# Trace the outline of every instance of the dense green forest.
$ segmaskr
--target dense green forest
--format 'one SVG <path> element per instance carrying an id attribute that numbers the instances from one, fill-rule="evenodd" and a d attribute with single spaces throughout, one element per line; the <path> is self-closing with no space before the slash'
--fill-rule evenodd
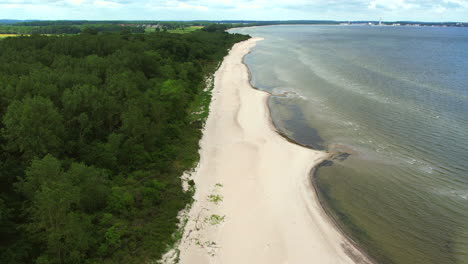
<path id="1" fill-rule="evenodd" d="M 32 26 L 26 25 L 18 25 L 0 25 L 0 34 L 62 34 L 75 34 L 83 32 L 90 29 L 94 30 L 98 32 L 120 32 L 124 31 L 134 33 L 143 33 L 145 30 L 145 28 L 141 26 L 123 26 L 116 24 L 96 24 L 74 25 L 48 25 L 40 26 L 36 25 Z"/>
<path id="2" fill-rule="evenodd" d="M 211 29 L 182 35 L 162 32 L 145 34 L 91 32 L 77 35 L 16 37 L 0 40 L 0 263 L 40 263 L 144 263 L 158 258 L 174 242 L 177 229 L 177 215 L 192 199 L 192 192 L 182 192 L 180 175 L 198 161 L 198 146 L 204 114 L 198 111 L 209 102 L 209 92 L 205 91 L 206 79 L 215 69 L 232 45 L 249 37 Z"/>

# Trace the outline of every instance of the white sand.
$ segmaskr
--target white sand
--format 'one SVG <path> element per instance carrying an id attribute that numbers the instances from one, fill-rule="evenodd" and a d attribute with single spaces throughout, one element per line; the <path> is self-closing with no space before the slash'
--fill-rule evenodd
<path id="1" fill-rule="evenodd" d="M 209 115 L 201 142 L 201 158 L 199 166 L 193 176 L 196 186 L 195 202 L 189 213 L 189 218 L 180 246 L 180 263 L 185 264 L 224 263 L 246 264 L 305 263 L 346 263 L 367 262 L 363 256 L 353 247 L 337 229 L 321 208 L 311 185 L 309 173 L 311 168 L 327 157 L 326 153 L 308 149 L 291 143 L 276 133 L 271 121 L 267 103 L 268 94 L 254 89 L 249 85 L 248 70 L 241 60 L 260 39 L 256 38 L 235 45 L 215 75 L 215 84 Z M 354 262 L 347 254 L 354 255 Z"/>

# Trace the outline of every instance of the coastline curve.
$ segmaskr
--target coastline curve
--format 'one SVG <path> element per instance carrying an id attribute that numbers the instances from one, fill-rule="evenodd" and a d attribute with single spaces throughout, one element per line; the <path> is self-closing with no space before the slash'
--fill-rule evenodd
<path id="1" fill-rule="evenodd" d="M 320 151 L 326 153 L 327 155 L 321 162 L 317 163 L 311 168 L 309 173 L 310 177 L 310 188 L 313 188 L 314 195 L 322 208 L 323 212 L 330 221 L 336 228 L 346 239 L 347 241 L 343 242 L 342 247 L 353 261 L 358 264 L 376 264 L 377 262 L 362 248 L 359 245 L 343 228 L 340 224 L 338 220 L 334 217 L 326 203 L 320 195 L 320 191 L 315 183 L 316 173 L 321 166 L 328 166 L 336 160 L 341 160 L 345 159 L 351 154 L 346 152 L 336 151 L 331 152 L 328 150 L 317 150 L 290 137 L 286 134 L 280 131 L 276 126 L 272 118 L 270 105 L 266 101 L 266 105 L 270 114 L 269 115 L 270 123 L 273 130 L 280 136 L 290 143 L 293 144 L 316 151 Z M 286 95 L 280 94 L 274 94 L 270 92 L 262 90 L 252 84 L 252 73 L 244 59 L 253 51 L 249 50 L 249 52 L 242 57 L 242 62 L 247 69 L 249 77 L 249 83 L 252 89 L 262 92 L 267 93 L 269 97 L 273 96 L 282 97 Z M 355 252 L 357 249 L 358 253 Z"/>
<path id="2" fill-rule="evenodd" d="M 251 86 L 248 66 L 244 62 L 245 56 L 260 38 L 254 38 L 235 45 L 226 57 L 215 75 L 215 85 L 209 114 L 200 143 L 200 163 L 192 177 L 196 185 L 195 201 L 188 214 L 189 218 L 179 247 L 181 263 L 302 263 L 307 260 L 322 263 L 373 263 L 337 226 L 327 214 L 319 201 L 311 180 L 310 174 L 318 164 L 333 157 L 333 153 L 318 151 L 291 141 L 288 137 L 279 133 L 272 121 L 267 101 L 270 94 Z M 243 128 L 242 134 L 234 128 L 239 121 Z"/>

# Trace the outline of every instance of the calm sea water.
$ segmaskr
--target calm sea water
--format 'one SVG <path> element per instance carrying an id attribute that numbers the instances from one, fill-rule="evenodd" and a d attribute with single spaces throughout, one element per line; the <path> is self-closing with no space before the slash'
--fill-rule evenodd
<path id="1" fill-rule="evenodd" d="M 245 59 L 252 73 L 252 84 L 258 88 L 277 94 L 288 92 L 287 97 L 270 97 L 270 105 L 274 122 L 278 128 L 299 142 L 318 148 L 343 151 L 351 154 L 347 159 L 319 169 L 315 180 L 322 197 L 345 230 L 381 263 L 434 264 L 468 263 L 468 28 L 336 26 L 273 26 L 267 27 L 236 29 L 234 31 L 264 38 Z"/>

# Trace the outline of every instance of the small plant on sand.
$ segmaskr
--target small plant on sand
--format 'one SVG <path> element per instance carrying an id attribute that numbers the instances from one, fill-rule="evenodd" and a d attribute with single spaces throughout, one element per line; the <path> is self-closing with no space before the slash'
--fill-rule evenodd
<path id="1" fill-rule="evenodd" d="M 195 245 L 202 247 L 202 243 L 201 243 L 200 239 L 196 238 L 191 239 L 195 242 Z"/>
<path id="2" fill-rule="evenodd" d="M 209 195 L 208 198 L 209 201 L 214 203 L 217 204 L 223 201 L 223 197 L 221 195 L 217 195 L 211 194 L 213 195 Z"/>
<path id="3" fill-rule="evenodd" d="M 206 241 L 205 244 L 206 247 L 216 247 L 217 244 L 215 242 L 211 241 Z"/>
<path id="4" fill-rule="evenodd" d="M 225 217 L 224 215 L 222 216 L 214 214 L 213 214 L 210 216 L 205 217 L 204 221 L 205 223 L 209 223 L 211 225 L 215 225 L 219 224 L 224 221 Z"/>
<path id="5" fill-rule="evenodd" d="M 215 187 L 219 187 L 219 188 L 223 187 L 223 184 L 219 183 L 217 183 L 216 182 Z"/>

